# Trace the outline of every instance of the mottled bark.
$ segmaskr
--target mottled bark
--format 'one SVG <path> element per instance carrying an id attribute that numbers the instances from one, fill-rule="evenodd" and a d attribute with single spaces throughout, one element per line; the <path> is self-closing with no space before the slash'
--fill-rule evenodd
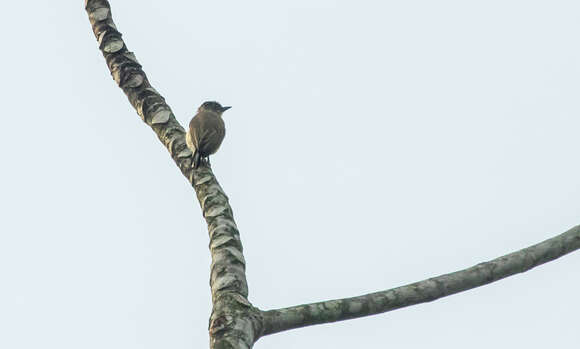
<path id="1" fill-rule="evenodd" d="M 168 150 L 179 169 L 194 187 L 208 226 L 212 259 L 210 283 L 212 294 L 213 307 L 209 326 L 211 348 L 251 348 L 261 330 L 261 313 L 247 301 L 248 289 L 245 273 L 245 262 L 240 238 L 227 197 L 219 185 L 210 168 L 203 166 L 197 169 L 192 168 L 192 153 L 186 146 L 184 129 L 178 122 L 165 100 L 150 84 L 134 54 L 128 50 L 112 19 L 110 6 L 107 0 L 87 0 L 85 6 L 92 28 L 113 78 L 126 95 L 144 122 L 150 126 Z"/>
<path id="2" fill-rule="evenodd" d="M 213 306 L 209 328 L 210 348 L 229 349 L 250 349 L 260 336 L 305 326 L 343 320 L 376 314 L 403 307 L 433 300 L 495 281 L 517 273 L 523 272 L 580 248 L 580 227 L 575 228 L 559 236 L 528 248 L 464 270 L 393 289 L 356 297 L 261 312 L 248 301 L 248 287 L 245 274 L 245 263 L 241 241 L 228 200 L 209 167 L 192 168 L 192 153 L 186 146 L 184 129 L 178 122 L 164 99 L 150 84 L 134 54 L 128 50 L 112 19 L 109 2 L 105 0 L 86 0 L 85 5 L 92 28 L 113 78 L 126 95 L 144 122 L 149 125 L 167 149 L 178 167 L 194 188 L 208 226 L 212 259 L 210 282 Z"/>
<path id="3" fill-rule="evenodd" d="M 580 226 L 577 226 L 560 235 L 524 249 L 460 271 L 439 276 L 389 290 L 378 292 L 356 297 L 309 304 L 264 312 L 264 335 L 306 326 L 350 319 L 377 314 L 421 303 L 433 301 L 440 298 L 484 285 L 518 273 L 522 273 L 542 264 L 553 260 L 580 248 Z"/>

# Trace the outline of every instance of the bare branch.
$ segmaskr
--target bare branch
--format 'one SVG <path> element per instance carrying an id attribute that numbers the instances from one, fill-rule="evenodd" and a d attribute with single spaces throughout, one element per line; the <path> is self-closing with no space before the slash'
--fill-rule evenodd
<path id="1" fill-rule="evenodd" d="M 192 155 L 185 143 L 185 131 L 175 118 L 169 106 L 165 103 L 165 99 L 151 86 L 145 74 L 133 53 L 128 50 L 122 39 L 122 35 L 117 29 L 112 19 L 110 6 L 107 0 L 88 0 L 85 4 L 91 25 L 109 69 L 114 80 L 127 96 L 130 102 L 140 116 L 153 130 L 161 141 L 169 151 L 173 159 L 182 172 L 188 179 L 191 175 L 191 167 Z"/>
<path id="2" fill-rule="evenodd" d="M 209 327 L 212 348 L 251 348 L 258 337 L 300 327 L 349 319 L 376 314 L 436 299 L 490 283 L 515 274 L 523 272 L 580 248 L 580 225 L 558 236 L 522 250 L 470 268 L 389 290 L 351 298 L 341 299 L 261 312 L 252 306 L 247 299 L 248 291 L 242 245 L 227 197 L 218 183 L 210 168 L 203 166 L 196 170 L 192 169 L 192 152 L 186 147 L 184 130 L 161 95 L 152 87 L 134 54 L 128 50 L 112 19 L 110 6 L 107 0 L 86 0 L 85 5 L 92 28 L 113 78 L 126 95 L 144 122 L 149 125 L 168 150 L 179 169 L 194 187 L 208 226 L 212 259 L 210 283 L 212 292 L 213 308 Z"/>
<path id="3" fill-rule="evenodd" d="M 421 303 L 433 301 L 440 298 L 484 285 L 518 273 L 524 272 L 544 263 L 551 261 L 580 248 L 580 226 L 577 226 L 560 235 L 524 249 L 466 269 L 452 273 L 439 276 L 411 284 L 388 290 L 355 297 L 296 306 L 263 312 L 264 320 L 264 331 L 262 335 L 266 335 L 301 327 L 345 320 L 377 314 Z"/>
<path id="4" fill-rule="evenodd" d="M 167 149 L 183 174 L 194 187 L 208 226 L 212 259 L 210 283 L 212 292 L 213 308 L 210 324 L 211 347 L 251 348 L 255 340 L 255 334 L 260 332 L 260 313 L 247 301 L 248 289 L 245 272 L 245 262 L 239 234 L 228 199 L 209 167 L 202 166 L 196 170 L 192 169 L 192 153 L 186 146 L 184 129 L 178 122 L 165 100 L 150 84 L 134 54 L 128 50 L 112 19 L 110 5 L 107 0 L 86 0 L 85 7 L 93 30 L 113 78 L 126 95 L 144 122 L 150 126 Z"/>

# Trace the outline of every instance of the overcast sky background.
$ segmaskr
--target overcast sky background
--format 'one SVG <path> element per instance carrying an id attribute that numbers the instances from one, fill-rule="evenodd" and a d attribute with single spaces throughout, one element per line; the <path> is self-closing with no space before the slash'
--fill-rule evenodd
<path id="1" fill-rule="evenodd" d="M 213 170 L 230 199 L 244 244 L 251 301 L 263 310 L 378 291 L 471 266 L 552 237 L 580 223 L 580 45 L 580 3 L 576 1 L 333 1 L 329 0 L 259 1 L 180 1 L 112 0 L 113 17 L 130 50 L 135 52 L 154 87 L 164 96 L 184 125 L 204 100 L 216 100 L 234 107 L 226 113 L 227 135 L 219 153 L 212 158 Z M 194 192 L 150 129 L 144 124 L 110 76 L 80 1 L 17 1 L 4 6 L 1 69 L 2 114 L 0 208 L 0 347 L 8 349 L 54 348 L 171 349 L 207 348 L 210 305 L 208 236 Z M 367 318 L 285 332 L 260 339 L 254 348 L 360 348 L 365 347 L 430 348 L 575 348 L 578 344 L 580 252 L 517 276 L 434 302 Z"/>

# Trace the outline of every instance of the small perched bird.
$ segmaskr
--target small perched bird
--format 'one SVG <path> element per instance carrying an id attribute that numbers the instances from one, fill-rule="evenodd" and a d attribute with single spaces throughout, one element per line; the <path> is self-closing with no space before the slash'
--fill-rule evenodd
<path id="1" fill-rule="evenodd" d="M 216 101 L 206 101 L 198 109 L 197 114 L 191 120 L 189 124 L 189 128 L 186 135 L 186 143 L 188 147 L 193 153 L 193 167 L 197 169 L 201 161 L 205 158 L 209 165 L 209 155 L 214 154 L 219 148 L 225 136 L 225 125 L 222 116 L 223 112 L 231 108 L 230 106 L 224 107 Z"/>

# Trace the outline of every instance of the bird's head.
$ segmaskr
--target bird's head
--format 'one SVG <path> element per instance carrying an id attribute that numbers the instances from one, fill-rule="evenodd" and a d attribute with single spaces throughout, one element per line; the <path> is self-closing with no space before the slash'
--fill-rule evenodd
<path id="1" fill-rule="evenodd" d="M 220 115 L 227 110 L 231 108 L 231 106 L 223 106 L 219 103 L 214 101 L 206 101 L 198 108 L 198 112 L 207 111 L 218 113 Z"/>

